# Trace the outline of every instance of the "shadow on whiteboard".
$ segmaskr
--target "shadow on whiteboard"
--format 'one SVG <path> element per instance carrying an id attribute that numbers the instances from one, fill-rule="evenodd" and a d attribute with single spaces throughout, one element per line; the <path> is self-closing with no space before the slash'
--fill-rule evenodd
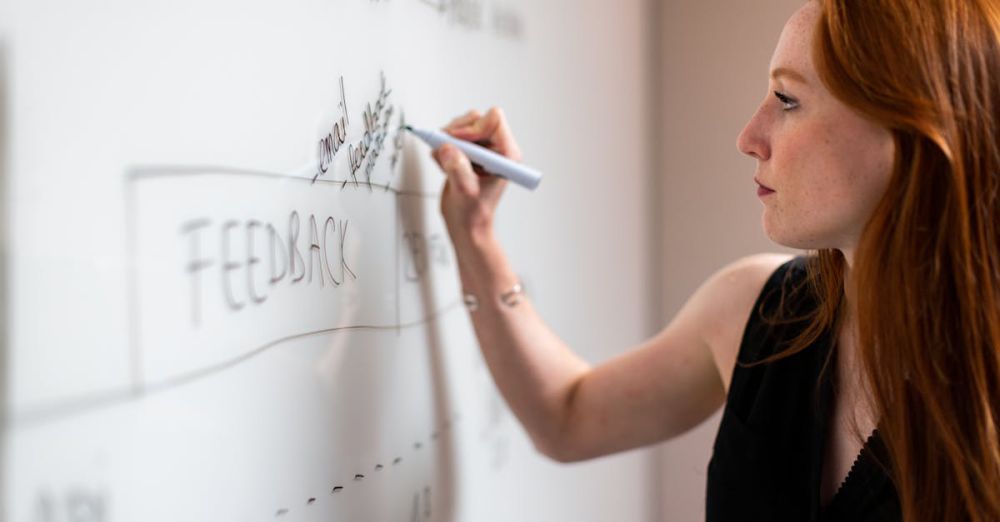
<path id="1" fill-rule="evenodd" d="M 445 337 L 442 331 L 440 321 L 432 321 L 427 324 L 426 335 L 427 356 L 430 360 L 431 377 L 435 416 L 434 425 L 448 425 L 453 415 L 453 407 L 449 401 L 450 394 L 442 350 Z M 436 491 L 434 520 L 451 521 L 454 515 L 455 483 L 455 471 L 453 430 L 446 430 L 437 455 L 435 493 Z M 416 230 L 429 230 L 435 228 L 429 223 L 425 222 L 430 214 L 441 220 L 438 213 L 439 201 L 420 198 L 417 205 L 418 211 L 412 213 L 400 211 L 400 219 L 405 223 L 410 223 Z M 422 172 L 419 153 L 414 150 L 414 142 L 410 141 L 405 150 L 401 180 L 404 184 L 410 175 L 440 176 L 441 172 Z M 420 286 L 424 309 L 429 311 L 439 309 L 448 304 L 436 301 L 434 271 L 428 271 L 426 277 L 422 278 Z M 402 202 L 397 197 L 397 203 Z"/>
<path id="2" fill-rule="evenodd" d="M 422 426 L 428 432 L 411 433 L 415 451 L 405 455 L 404 468 L 420 470 L 416 474 L 398 470 L 402 455 L 374 468 L 395 485 L 378 491 L 383 498 L 412 494 L 411 522 L 452 521 L 455 515 L 455 439 L 451 426 L 455 416 L 444 353 L 448 337 L 443 324 L 455 310 L 454 301 L 441 293 L 441 287 L 450 288 L 444 278 L 455 276 L 453 270 L 441 271 L 439 255 L 426 239 L 444 233 L 438 209 L 438 197 L 426 197 L 426 188 L 441 180 L 441 174 L 427 160 L 426 151 L 413 141 L 407 140 L 398 173 L 392 181 L 395 212 L 394 243 L 400 247 L 396 267 L 398 284 L 405 286 L 405 298 L 397 295 L 397 305 L 406 308 L 403 312 L 397 311 L 397 332 L 403 349 L 380 351 L 378 345 L 359 346 L 359 338 L 352 335 L 331 335 L 316 369 L 331 386 L 328 396 L 335 398 L 348 396 L 352 391 L 363 394 L 363 399 L 348 409 L 336 404 L 338 422 L 332 426 L 331 440 L 352 441 L 351 454 L 387 454 L 394 438 L 385 434 Z M 366 502 L 368 491 L 353 486 L 335 488 L 341 501 L 337 513 L 374 520 L 386 518 L 380 502 Z M 408 396 L 426 396 L 427 409 L 419 409 L 423 418 L 414 423 L 393 421 L 401 416 L 398 391 L 402 388 Z M 363 324 L 366 318 L 353 316 L 341 318 L 346 324 Z M 370 438 L 359 440 L 358 434 L 368 434 Z M 293 516 L 293 511 L 283 511 L 282 516 Z M 346 310 L 350 315 L 358 312 L 355 308 Z M 404 383 L 393 381 L 403 375 Z M 348 245 L 348 250 L 358 250 L 357 246 Z M 412 404 L 425 404 L 419 399 Z M 352 384 L 345 389 L 345 380 Z"/>

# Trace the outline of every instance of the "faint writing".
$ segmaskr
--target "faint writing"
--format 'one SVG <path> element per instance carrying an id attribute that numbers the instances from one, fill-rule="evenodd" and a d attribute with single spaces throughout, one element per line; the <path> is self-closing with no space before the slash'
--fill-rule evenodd
<path id="1" fill-rule="evenodd" d="M 431 491 L 431 487 L 423 487 L 423 491 L 414 492 L 412 499 L 412 504 L 410 522 L 420 522 L 432 520 Z"/>
<path id="2" fill-rule="evenodd" d="M 440 12 L 447 17 L 449 22 L 453 24 L 467 29 L 478 30 L 483 26 L 484 14 L 483 3 L 478 0 L 420 0 L 424 4 L 432 7 Z"/>
<path id="3" fill-rule="evenodd" d="M 39 493 L 36 503 L 34 518 L 34 522 L 104 522 L 108 520 L 107 513 L 107 498 L 103 493 L 80 489 L 71 489 L 59 498 L 51 492 L 46 491 Z"/>
<path id="4" fill-rule="evenodd" d="M 406 232 L 403 237 L 408 255 L 407 263 L 404 272 L 406 279 L 411 282 L 416 281 L 424 276 L 433 263 L 443 267 L 448 267 L 450 263 L 448 243 L 440 234 L 433 234 L 427 235 L 421 232 Z"/>
<path id="5" fill-rule="evenodd" d="M 404 112 L 400 112 L 399 122 L 396 128 L 396 133 L 392 145 L 392 154 L 390 158 L 390 176 L 396 173 L 396 168 L 403 154 L 405 142 L 406 128 L 407 124 Z M 386 191 L 390 190 L 388 182 L 386 184 Z"/>
<path id="6" fill-rule="evenodd" d="M 387 86 L 384 72 L 381 77 L 381 86 L 373 107 L 372 103 L 367 103 L 362 114 L 364 133 L 362 139 L 355 144 L 349 145 L 349 154 L 351 179 L 357 184 L 358 182 L 357 173 L 363 169 L 369 188 L 371 188 L 371 176 L 378 158 L 384 147 L 384 142 L 389 130 L 389 123 L 394 111 L 394 107 L 388 103 L 391 91 Z"/>
<path id="7" fill-rule="evenodd" d="M 509 7 L 494 5 L 491 11 L 491 26 L 494 33 L 499 36 L 515 39 L 519 39 L 524 32 L 522 19 L 519 13 Z"/>

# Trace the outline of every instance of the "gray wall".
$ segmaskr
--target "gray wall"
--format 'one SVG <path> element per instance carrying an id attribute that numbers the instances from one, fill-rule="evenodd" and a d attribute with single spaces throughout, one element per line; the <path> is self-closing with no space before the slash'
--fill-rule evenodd
<path id="1" fill-rule="evenodd" d="M 659 206 L 655 217 L 660 225 L 660 273 L 662 326 L 674 315 L 703 280 L 726 263 L 750 253 L 785 250 L 767 240 L 760 226 L 760 206 L 753 181 L 754 161 L 738 152 L 735 146 L 737 135 L 767 92 L 768 63 L 784 22 L 804 1 L 782 0 L 763 2 L 708 0 L 665 0 L 657 9 L 660 22 L 659 107 Z M 707 463 L 718 424 L 718 414 L 694 430 L 662 445 L 659 454 L 661 479 L 660 510 L 664 521 L 704 521 L 704 501 Z"/>

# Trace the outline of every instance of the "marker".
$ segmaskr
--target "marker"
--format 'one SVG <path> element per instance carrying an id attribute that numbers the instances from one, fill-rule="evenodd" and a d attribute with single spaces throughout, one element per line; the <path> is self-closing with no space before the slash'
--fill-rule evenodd
<path id="1" fill-rule="evenodd" d="M 441 131 L 425 130 L 408 126 L 404 127 L 435 149 L 446 143 L 453 144 L 469 157 L 470 161 L 479 166 L 486 172 L 509 180 L 531 190 L 537 189 L 542 177 L 542 173 L 529 167 L 520 164 L 491 150 L 473 143 L 455 138 Z"/>

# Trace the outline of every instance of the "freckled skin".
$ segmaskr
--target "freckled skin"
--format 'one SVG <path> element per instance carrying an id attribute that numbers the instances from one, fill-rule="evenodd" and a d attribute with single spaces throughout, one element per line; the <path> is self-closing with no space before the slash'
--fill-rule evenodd
<path id="1" fill-rule="evenodd" d="M 762 227 L 772 241 L 792 248 L 807 249 L 831 248 L 852 251 L 858 242 L 863 228 L 887 188 L 894 159 L 895 146 L 890 132 L 866 119 L 835 98 L 820 80 L 812 59 L 812 40 L 821 9 L 816 2 L 809 2 L 796 13 L 785 27 L 771 61 L 771 70 L 788 67 L 805 77 L 806 85 L 785 75 L 771 79 L 766 97 L 737 139 L 740 151 L 757 159 L 757 179 L 776 192 L 763 198 Z M 795 100 L 793 109 L 787 111 L 772 91 L 778 91 Z"/>

